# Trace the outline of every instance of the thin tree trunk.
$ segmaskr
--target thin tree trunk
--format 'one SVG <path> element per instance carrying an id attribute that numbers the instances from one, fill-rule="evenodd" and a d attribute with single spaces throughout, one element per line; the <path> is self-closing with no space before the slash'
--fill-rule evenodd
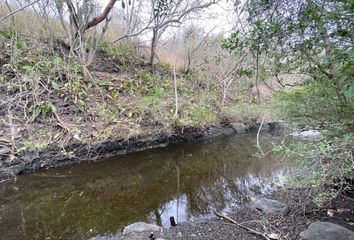
<path id="1" fill-rule="evenodd" d="M 256 85 L 257 95 L 258 103 L 260 103 L 260 95 L 258 83 L 259 83 L 259 43 L 257 47 L 256 58 Z"/>
<path id="2" fill-rule="evenodd" d="M 11 15 L 12 26 L 14 29 L 15 25 L 15 19 L 14 15 Z M 12 12 L 12 10 L 10 6 L 10 5 L 7 0 L 6 1 L 6 3 L 5 1 L 7 8 L 8 8 L 10 13 Z"/>
<path id="3" fill-rule="evenodd" d="M 332 44 L 330 40 L 330 38 L 328 34 L 328 31 L 322 19 L 320 19 L 315 21 L 316 26 L 320 33 L 321 37 L 323 41 L 325 52 L 327 58 L 331 58 L 332 55 L 333 57 L 333 49 Z M 340 101 L 346 102 L 346 99 L 344 95 L 340 92 L 342 88 L 341 84 L 338 82 L 337 77 L 337 68 L 336 63 L 332 61 L 330 64 L 329 70 L 330 72 L 329 77 L 333 82 L 335 85 L 335 91 L 337 96 Z M 319 10 L 321 9 L 317 9 L 315 10 Z"/>
<path id="4" fill-rule="evenodd" d="M 188 74 L 190 70 L 191 62 L 191 57 L 189 51 L 187 54 L 187 60 L 188 60 L 187 64 L 186 73 Z"/>
<path id="5" fill-rule="evenodd" d="M 150 59 L 149 63 L 152 68 L 154 65 L 155 56 L 156 52 L 156 48 L 158 39 L 158 33 L 157 29 L 153 29 L 153 35 L 151 44 L 150 55 Z"/>
<path id="6" fill-rule="evenodd" d="M 344 95 L 340 93 L 341 89 L 341 86 L 339 82 L 338 82 L 336 78 L 337 76 L 337 68 L 335 63 L 333 61 L 330 65 L 329 71 L 331 80 L 333 81 L 335 85 L 335 89 L 337 97 L 341 100 L 345 102 L 346 100 Z M 332 45 L 329 39 L 328 33 L 323 29 L 321 31 L 320 29 L 321 36 L 323 40 L 325 51 L 327 57 L 330 58 L 333 53 L 332 49 Z"/>
<path id="7" fill-rule="evenodd" d="M 177 119 L 178 115 L 178 95 L 177 84 L 176 69 L 176 55 L 175 58 L 173 70 L 174 84 L 175 100 L 175 116 Z"/>

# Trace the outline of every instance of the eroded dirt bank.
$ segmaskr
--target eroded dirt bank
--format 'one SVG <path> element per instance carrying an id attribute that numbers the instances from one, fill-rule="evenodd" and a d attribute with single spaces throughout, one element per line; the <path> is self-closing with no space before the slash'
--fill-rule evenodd
<path id="1" fill-rule="evenodd" d="M 41 151 L 34 151 L 24 152 L 20 154 L 13 159 L 9 156 L 4 155 L 0 157 L 0 180 L 2 180 L 13 177 L 19 174 L 36 171 L 40 169 L 45 169 L 59 167 L 71 164 L 76 164 L 93 161 L 97 161 L 116 156 L 133 152 L 142 151 L 148 149 L 162 147 L 172 143 L 194 141 L 232 134 L 248 132 L 258 130 L 259 123 L 247 124 L 240 124 L 226 123 L 207 127 L 199 128 L 177 129 L 173 132 L 160 132 L 159 129 L 155 129 L 149 134 L 145 136 L 133 137 L 127 139 L 121 138 L 99 142 L 83 143 L 74 140 L 66 146 L 62 147 L 53 144 Z M 267 123 L 261 128 L 265 131 L 274 131 L 280 127 L 275 123 Z"/>

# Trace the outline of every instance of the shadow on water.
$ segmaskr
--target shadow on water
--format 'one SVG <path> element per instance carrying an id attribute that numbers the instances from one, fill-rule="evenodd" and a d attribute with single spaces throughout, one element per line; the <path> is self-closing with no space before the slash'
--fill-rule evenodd
<path id="1" fill-rule="evenodd" d="M 16 182 L 5 182 L 0 184 L 0 239 L 86 239 L 96 235 L 114 233 L 122 229 L 125 225 L 138 221 L 144 221 L 156 223 L 165 227 L 169 227 L 169 217 L 173 216 L 180 222 L 209 217 L 214 210 L 227 212 L 249 201 L 257 195 L 267 193 L 276 187 L 275 185 L 282 182 L 286 168 L 278 166 L 272 158 L 262 159 L 253 156 L 256 151 L 254 134 L 229 136 L 204 142 L 177 144 L 164 148 L 135 153 L 95 163 L 76 165 L 19 176 Z M 272 136 L 262 135 L 262 142 L 272 141 Z"/>

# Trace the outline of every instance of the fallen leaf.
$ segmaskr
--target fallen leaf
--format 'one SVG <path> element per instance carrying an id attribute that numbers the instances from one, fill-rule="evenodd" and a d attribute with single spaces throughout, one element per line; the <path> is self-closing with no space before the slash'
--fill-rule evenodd
<path id="1" fill-rule="evenodd" d="M 334 213 L 333 210 L 329 209 L 327 211 L 327 215 L 331 217 L 333 217 Z"/>
<path id="2" fill-rule="evenodd" d="M 280 239 L 280 235 L 275 233 L 272 233 L 267 235 L 268 237 L 268 238 L 276 240 Z"/>

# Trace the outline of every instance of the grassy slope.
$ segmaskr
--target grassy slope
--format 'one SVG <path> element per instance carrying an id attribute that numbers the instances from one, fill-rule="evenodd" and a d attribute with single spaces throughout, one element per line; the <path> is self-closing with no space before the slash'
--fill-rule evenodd
<path id="1" fill-rule="evenodd" d="M 214 79 L 206 74 L 196 72 L 186 75 L 178 73 L 178 84 L 179 106 L 178 117 L 175 117 L 175 102 L 173 78 L 170 65 L 158 65 L 156 71 L 152 74 L 143 57 L 122 46 L 110 47 L 105 44 L 98 54 L 88 73 L 84 74 L 82 66 L 73 59 L 68 58 L 68 54 L 58 43 L 53 49 L 46 43 L 42 41 L 29 40 L 22 37 L 1 33 L 0 38 L 0 61 L 1 65 L 0 80 L 1 84 L 0 91 L 1 103 L 0 118 L 2 126 L 1 135 L 3 149 L 12 150 L 6 154 L 14 155 L 20 152 L 32 150 L 41 150 L 51 144 L 63 146 L 71 143 L 73 139 L 83 142 L 97 142 L 109 139 L 127 139 L 131 137 L 144 136 L 161 132 L 168 133 L 181 128 L 201 127 L 222 122 L 233 121 L 253 122 L 257 121 L 263 109 L 258 105 L 250 106 L 250 100 L 237 92 L 230 92 L 230 100 L 222 107 L 220 103 L 221 88 Z"/>

